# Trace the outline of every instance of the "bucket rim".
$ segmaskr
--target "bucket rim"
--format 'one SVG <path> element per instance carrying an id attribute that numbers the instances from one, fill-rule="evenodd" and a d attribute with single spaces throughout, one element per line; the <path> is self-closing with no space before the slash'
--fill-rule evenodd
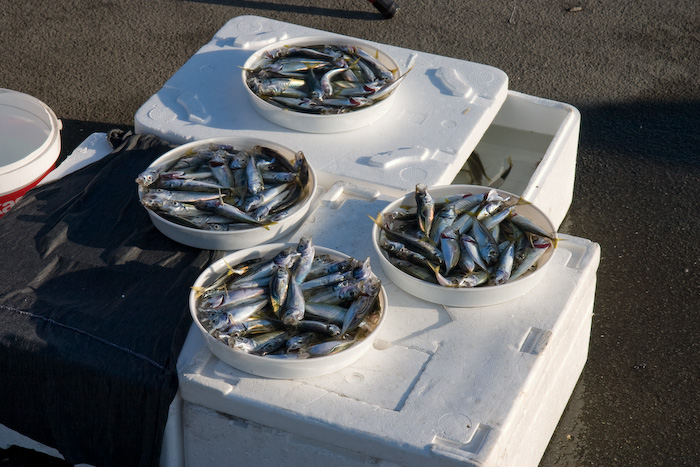
<path id="1" fill-rule="evenodd" d="M 43 122 L 49 129 L 49 134 L 40 146 L 21 158 L 8 164 L 0 166 L 0 176 L 7 175 L 18 169 L 25 167 L 33 162 L 37 159 L 49 154 L 55 162 L 59 155 L 60 151 L 60 144 L 58 144 L 62 127 L 61 121 L 57 117 L 53 110 L 43 102 L 35 97 L 25 93 L 4 88 L 0 88 L 0 105 L 10 107 L 14 107 L 32 115 L 39 121 Z M 36 176 L 40 176 L 45 171 L 41 170 Z"/>

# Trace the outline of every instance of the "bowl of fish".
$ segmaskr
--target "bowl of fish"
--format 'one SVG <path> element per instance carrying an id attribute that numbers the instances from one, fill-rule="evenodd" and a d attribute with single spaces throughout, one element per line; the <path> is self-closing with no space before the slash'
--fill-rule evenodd
<path id="1" fill-rule="evenodd" d="M 516 195 L 501 190 L 472 185 L 455 185 L 430 187 L 417 183 L 415 190 L 392 202 L 378 214 L 372 231 L 373 244 L 386 275 L 401 289 L 423 300 L 455 307 L 481 307 L 505 302 L 524 295 L 537 285 L 544 275 L 557 243 L 556 229 L 544 212 Z"/>
<path id="2" fill-rule="evenodd" d="M 363 356 L 372 345 L 384 321 L 387 299 L 383 286 L 371 270 L 369 259 L 359 260 L 334 250 L 314 245 L 311 238 L 303 237 L 296 243 L 277 243 L 258 246 L 232 253 L 215 262 L 202 272 L 192 287 L 189 298 L 189 307 L 194 323 L 204 337 L 209 348 L 219 359 L 235 368 L 254 375 L 270 378 L 291 379 L 312 377 L 334 372 L 351 364 Z"/>
<path id="3" fill-rule="evenodd" d="M 385 114 L 391 106 L 396 92 L 407 73 L 401 74 L 399 65 L 392 57 L 371 44 L 347 38 L 331 36 L 308 36 L 277 42 L 259 50 L 248 58 L 242 68 L 242 80 L 253 107 L 264 118 L 283 127 L 299 131 L 315 133 L 330 133 L 353 130 L 370 124 Z"/>
<path id="4" fill-rule="evenodd" d="M 155 227 L 166 236 L 180 243 L 197 248 L 213 250 L 239 250 L 277 239 L 291 232 L 300 225 L 310 210 L 317 186 L 315 174 L 302 153 L 270 141 L 245 137 L 220 137 L 191 142 L 170 150 L 157 159 L 136 178 L 140 203 L 145 207 Z"/>

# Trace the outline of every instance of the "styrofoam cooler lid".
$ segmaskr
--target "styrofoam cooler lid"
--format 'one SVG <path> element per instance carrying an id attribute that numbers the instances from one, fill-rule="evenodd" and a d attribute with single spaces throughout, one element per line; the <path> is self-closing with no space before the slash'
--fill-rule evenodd
<path id="1" fill-rule="evenodd" d="M 2 143 L 0 151 L 0 196 L 17 191 L 43 177 L 55 164 L 60 152 L 60 138 L 61 122 L 47 105 L 30 95 L 7 89 L 0 89 L 0 139 Z"/>
<path id="2" fill-rule="evenodd" d="M 283 142 L 290 147 L 300 148 L 317 172 L 320 187 L 329 187 L 338 179 L 378 190 L 391 198 L 401 196 L 421 182 L 429 186 L 449 185 L 461 169 L 504 103 L 508 92 L 508 77 L 504 71 L 491 66 L 365 40 L 251 15 L 245 15 L 231 19 L 169 79 L 159 91 L 141 106 L 134 117 L 136 133 L 155 134 L 175 143 L 225 136 L 245 135 Z M 315 36 L 366 42 L 391 57 L 399 66 L 402 73 L 409 71 L 394 95 L 391 110 L 370 124 L 355 129 L 333 133 L 317 133 L 291 130 L 265 119 L 252 106 L 245 85 L 239 77 L 247 59 L 262 48 L 274 43 Z"/>

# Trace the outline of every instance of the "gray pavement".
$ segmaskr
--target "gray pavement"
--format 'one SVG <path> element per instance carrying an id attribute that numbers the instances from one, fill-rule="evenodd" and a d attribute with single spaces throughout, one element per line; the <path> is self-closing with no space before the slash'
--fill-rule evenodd
<path id="1" fill-rule="evenodd" d="M 560 231 L 595 241 L 602 248 L 588 362 L 540 465 L 544 466 L 696 465 L 700 458 L 698 392 L 700 385 L 700 320 L 698 316 L 700 265 L 698 200 L 700 196 L 700 9 L 694 0 L 667 2 L 627 0 L 608 2 L 589 0 L 546 1 L 437 1 L 399 0 L 399 14 L 387 21 L 366 0 L 229 0 L 200 1 L 70 0 L 55 2 L 27 0 L 0 2 L 0 87 L 28 93 L 48 104 L 63 122 L 63 155 L 69 154 L 89 133 L 131 127 L 137 109 L 232 17 L 251 14 L 393 45 L 490 65 L 507 72 L 512 90 L 575 105 L 582 117 L 574 200 Z"/>

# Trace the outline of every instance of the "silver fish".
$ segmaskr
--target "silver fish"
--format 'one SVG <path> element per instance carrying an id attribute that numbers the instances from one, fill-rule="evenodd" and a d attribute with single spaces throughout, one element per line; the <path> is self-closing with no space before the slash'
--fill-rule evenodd
<path id="1" fill-rule="evenodd" d="M 445 229 L 441 235 L 441 251 L 442 251 L 444 260 L 443 265 L 445 274 L 449 274 L 452 269 L 456 266 L 459 260 L 460 250 L 456 232 L 450 229 Z"/>
<path id="2" fill-rule="evenodd" d="M 249 336 L 255 334 L 259 334 L 278 330 L 278 324 L 268 319 L 260 318 L 255 319 L 251 319 L 240 322 L 236 322 L 229 327 L 226 332 L 230 336 L 238 337 L 243 336 Z"/>
<path id="3" fill-rule="evenodd" d="M 307 319 L 303 319 L 296 323 L 295 327 L 298 332 L 312 332 L 332 337 L 340 336 L 341 328 L 335 324 L 326 322 Z"/>
<path id="4" fill-rule="evenodd" d="M 379 295 L 380 289 L 380 284 L 378 280 L 368 279 L 365 289 L 365 293 L 353 301 L 346 314 L 341 331 L 341 336 L 345 335 L 349 332 L 354 330 L 362 322 L 369 312 L 373 310 Z"/>
<path id="5" fill-rule="evenodd" d="M 469 256 L 480 268 L 484 270 L 488 270 L 488 266 L 484 261 L 479 251 L 479 247 L 475 239 L 471 235 L 465 234 L 460 237 L 460 243 L 462 248 L 467 252 Z"/>
<path id="6" fill-rule="evenodd" d="M 217 182 L 213 182 L 205 180 L 193 179 L 160 179 L 156 182 L 158 187 L 173 190 L 186 190 L 218 193 L 230 191 L 230 187 L 222 185 Z"/>
<path id="7" fill-rule="evenodd" d="M 499 284 L 503 284 L 510 279 L 514 261 L 514 244 L 510 242 L 502 254 L 501 253 L 492 278 L 493 283 L 497 285 Z"/>
<path id="8" fill-rule="evenodd" d="M 248 214 L 232 205 L 219 200 L 199 200 L 194 203 L 195 207 L 203 211 L 211 212 L 232 219 L 236 221 L 259 225 L 264 225 L 262 223 Z"/>
<path id="9" fill-rule="evenodd" d="M 293 274 L 293 278 L 296 283 L 300 285 L 304 282 L 312 266 L 315 253 L 315 248 L 310 237 L 302 237 L 298 242 L 297 252 L 301 254 L 294 267 Z"/>
<path id="10" fill-rule="evenodd" d="M 517 279 L 531 269 L 542 256 L 552 245 L 551 241 L 543 239 L 536 239 L 533 243 L 531 248 L 528 249 L 524 254 L 522 259 L 511 273 L 511 280 Z"/>
<path id="11" fill-rule="evenodd" d="M 311 332 L 303 332 L 305 333 L 297 334 L 292 336 L 286 341 L 285 346 L 287 352 L 292 353 L 303 351 L 309 347 L 314 343 L 318 341 L 317 333 Z"/>
<path id="12" fill-rule="evenodd" d="M 403 209 L 378 215 L 373 221 L 381 230 L 377 241 L 386 259 L 398 269 L 419 279 L 449 287 L 474 287 L 482 285 L 500 285 L 516 279 L 531 270 L 545 250 L 556 245 L 556 233 L 549 234 L 540 226 L 518 212 L 519 206 L 529 204 L 521 199 L 515 201 L 493 189 L 476 194 L 453 194 L 440 197 L 434 200 L 435 214 L 429 229 L 429 239 L 423 226 L 425 215 L 421 216 L 421 198 L 424 192 L 429 195 L 427 187 L 417 185 L 416 194 L 417 214 L 413 216 L 411 210 Z M 440 251 L 434 251 L 437 243 Z"/>
<path id="13" fill-rule="evenodd" d="M 248 160 L 246 166 L 247 184 L 248 188 L 248 192 L 252 194 L 256 194 L 264 189 L 264 183 L 262 179 L 262 174 L 255 161 L 255 154 L 248 154 Z"/>
<path id="14" fill-rule="evenodd" d="M 457 283 L 457 287 L 475 287 L 487 283 L 490 276 L 487 271 L 480 270 L 465 275 L 460 278 Z"/>
<path id="15" fill-rule="evenodd" d="M 300 285 L 292 279 L 289 284 L 286 301 L 281 318 L 284 324 L 291 325 L 298 323 L 299 321 L 303 319 L 305 310 L 305 302 Z"/>
<path id="16" fill-rule="evenodd" d="M 281 266 L 283 267 L 277 267 L 271 278 L 269 285 L 270 291 L 270 300 L 274 313 L 279 316 L 279 310 L 284 306 L 286 299 L 291 275 L 287 267 Z"/>
<path id="17" fill-rule="evenodd" d="M 490 266 L 494 264 L 498 258 L 498 251 L 497 244 L 495 240 L 488 229 L 487 230 L 478 219 L 475 219 L 472 227 L 471 234 L 478 246 L 480 255 L 486 265 Z"/>
<path id="18" fill-rule="evenodd" d="M 453 205 L 449 205 L 439 211 L 435 217 L 432 225 L 430 229 L 430 234 L 429 238 L 437 245 L 440 246 L 440 240 L 442 232 L 449 227 L 455 222 L 457 216 Z"/>
<path id="19" fill-rule="evenodd" d="M 254 336 L 249 338 L 243 337 L 238 337 L 232 340 L 230 344 L 231 348 L 253 354 L 264 355 L 271 353 L 284 346 L 290 335 L 285 331 L 279 330 Z"/>
<path id="20" fill-rule="evenodd" d="M 212 336 L 233 349 L 273 358 L 311 358 L 338 352 L 369 335 L 376 327 L 383 311 L 377 306 L 377 298 L 381 288 L 380 280 L 371 275 L 369 260 L 361 261 L 351 258 L 340 260 L 330 255 L 313 255 L 309 270 L 316 268 L 322 271 L 342 271 L 347 279 L 333 287 L 333 297 L 326 292 L 331 290 L 331 286 L 319 287 L 306 298 L 301 286 L 291 279 L 290 273 L 313 245 L 308 241 L 301 241 L 296 245 L 287 247 L 263 258 L 252 258 L 237 265 L 230 265 L 206 287 L 197 287 L 197 319 Z M 288 281 L 286 294 L 283 287 L 276 289 L 278 272 L 282 282 Z M 331 297 L 336 303 L 325 302 L 325 297 Z M 273 304 L 278 296 L 286 299 Z"/>
<path id="21" fill-rule="evenodd" d="M 306 302 L 305 314 L 320 319 L 336 324 L 342 325 L 345 319 L 345 316 L 347 312 L 347 308 L 341 306 L 322 303 Z"/>
<path id="22" fill-rule="evenodd" d="M 421 229 L 425 234 L 429 238 L 435 212 L 435 203 L 431 194 L 429 193 L 425 184 L 417 184 L 415 188 L 415 198 L 418 214 L 418 222 Z"/>
<path id="23" fill-rule="evenodd" d="M 150 167 L 139 174 L 135 180 L 137 184 L 143 187 L 149 187 L 159 179 L 159 175 L 163 172 L 169 169 L 171 164 L 159 164 L 161 165 Z"/>
<path id="24" fill-rule="evenodd" d="M 388 239 L 402 243 L 411 250 L 416 251 L 426 256 L 431 261 L 441 262 L 443 258 L 442 252 L 432 243 L 428 241 L 423 241 L 410 235 L 397 231 L 389 229 L 387 225 L 383 221 L 381 212 L 376 219 L 372 219 L 384 232 Z"/>
<path id="25" fill-rule="evenodd" d="M 389 70 L 377 57 L 356 46 L 319 45 L 315 46 L 297 47 L 282 47 L 268 51 L 250 69 L 246 69 L 246 81 L 249 88 L 260 97 L 280 107 L 306 113 L 325 114 L 343 113 L 370 105 L 390 95 L 403 80 L 407 73 L 398 76 L 398 70 Z M 337 84 L 351 82 L 354 92 L 348 92 L 349 86 Z"/>
<path id="26" fill-rule="evenodd" d="M 541 228 L 534 222 L 528 218 L 519 214 L 516 212 L 512 212 L 509 220 L 523 230 L 534 234 L 543 237 L 554 240 L 555 236 Z"/>
<path id="27" fill-rule="evenodd" d="M 213 309 L 223 311 L 241 304 L 250 302 L 262 298 L 267 298 L 267 290 L 261 287 L 256 288 L 236 288 L 232 290 L 223 289 L 219 289 L 207 292 L 200 300 L 201 306 L 207 309 Z"/>
<path id="28" fill-rule="evenodd" d="M 354 341 L 350 340 L 346 340 L 339 339 L 335 340 L 326 341 L 309 347 L 305 351 L 312 357 L 317 357 L 335 354 L 353 345 Z"/>
<path id="29" fill-rule="evenodd" d="M 221 185 L 228 188 L 232 187 L 234 183 L 232 172 L 228 165 L 228 162 L 226 158 L 226 152 L 223 150 L 217 150 L 214 155 L 209 161 L 209 166 L 212 173 L 219 183 Z"/>

